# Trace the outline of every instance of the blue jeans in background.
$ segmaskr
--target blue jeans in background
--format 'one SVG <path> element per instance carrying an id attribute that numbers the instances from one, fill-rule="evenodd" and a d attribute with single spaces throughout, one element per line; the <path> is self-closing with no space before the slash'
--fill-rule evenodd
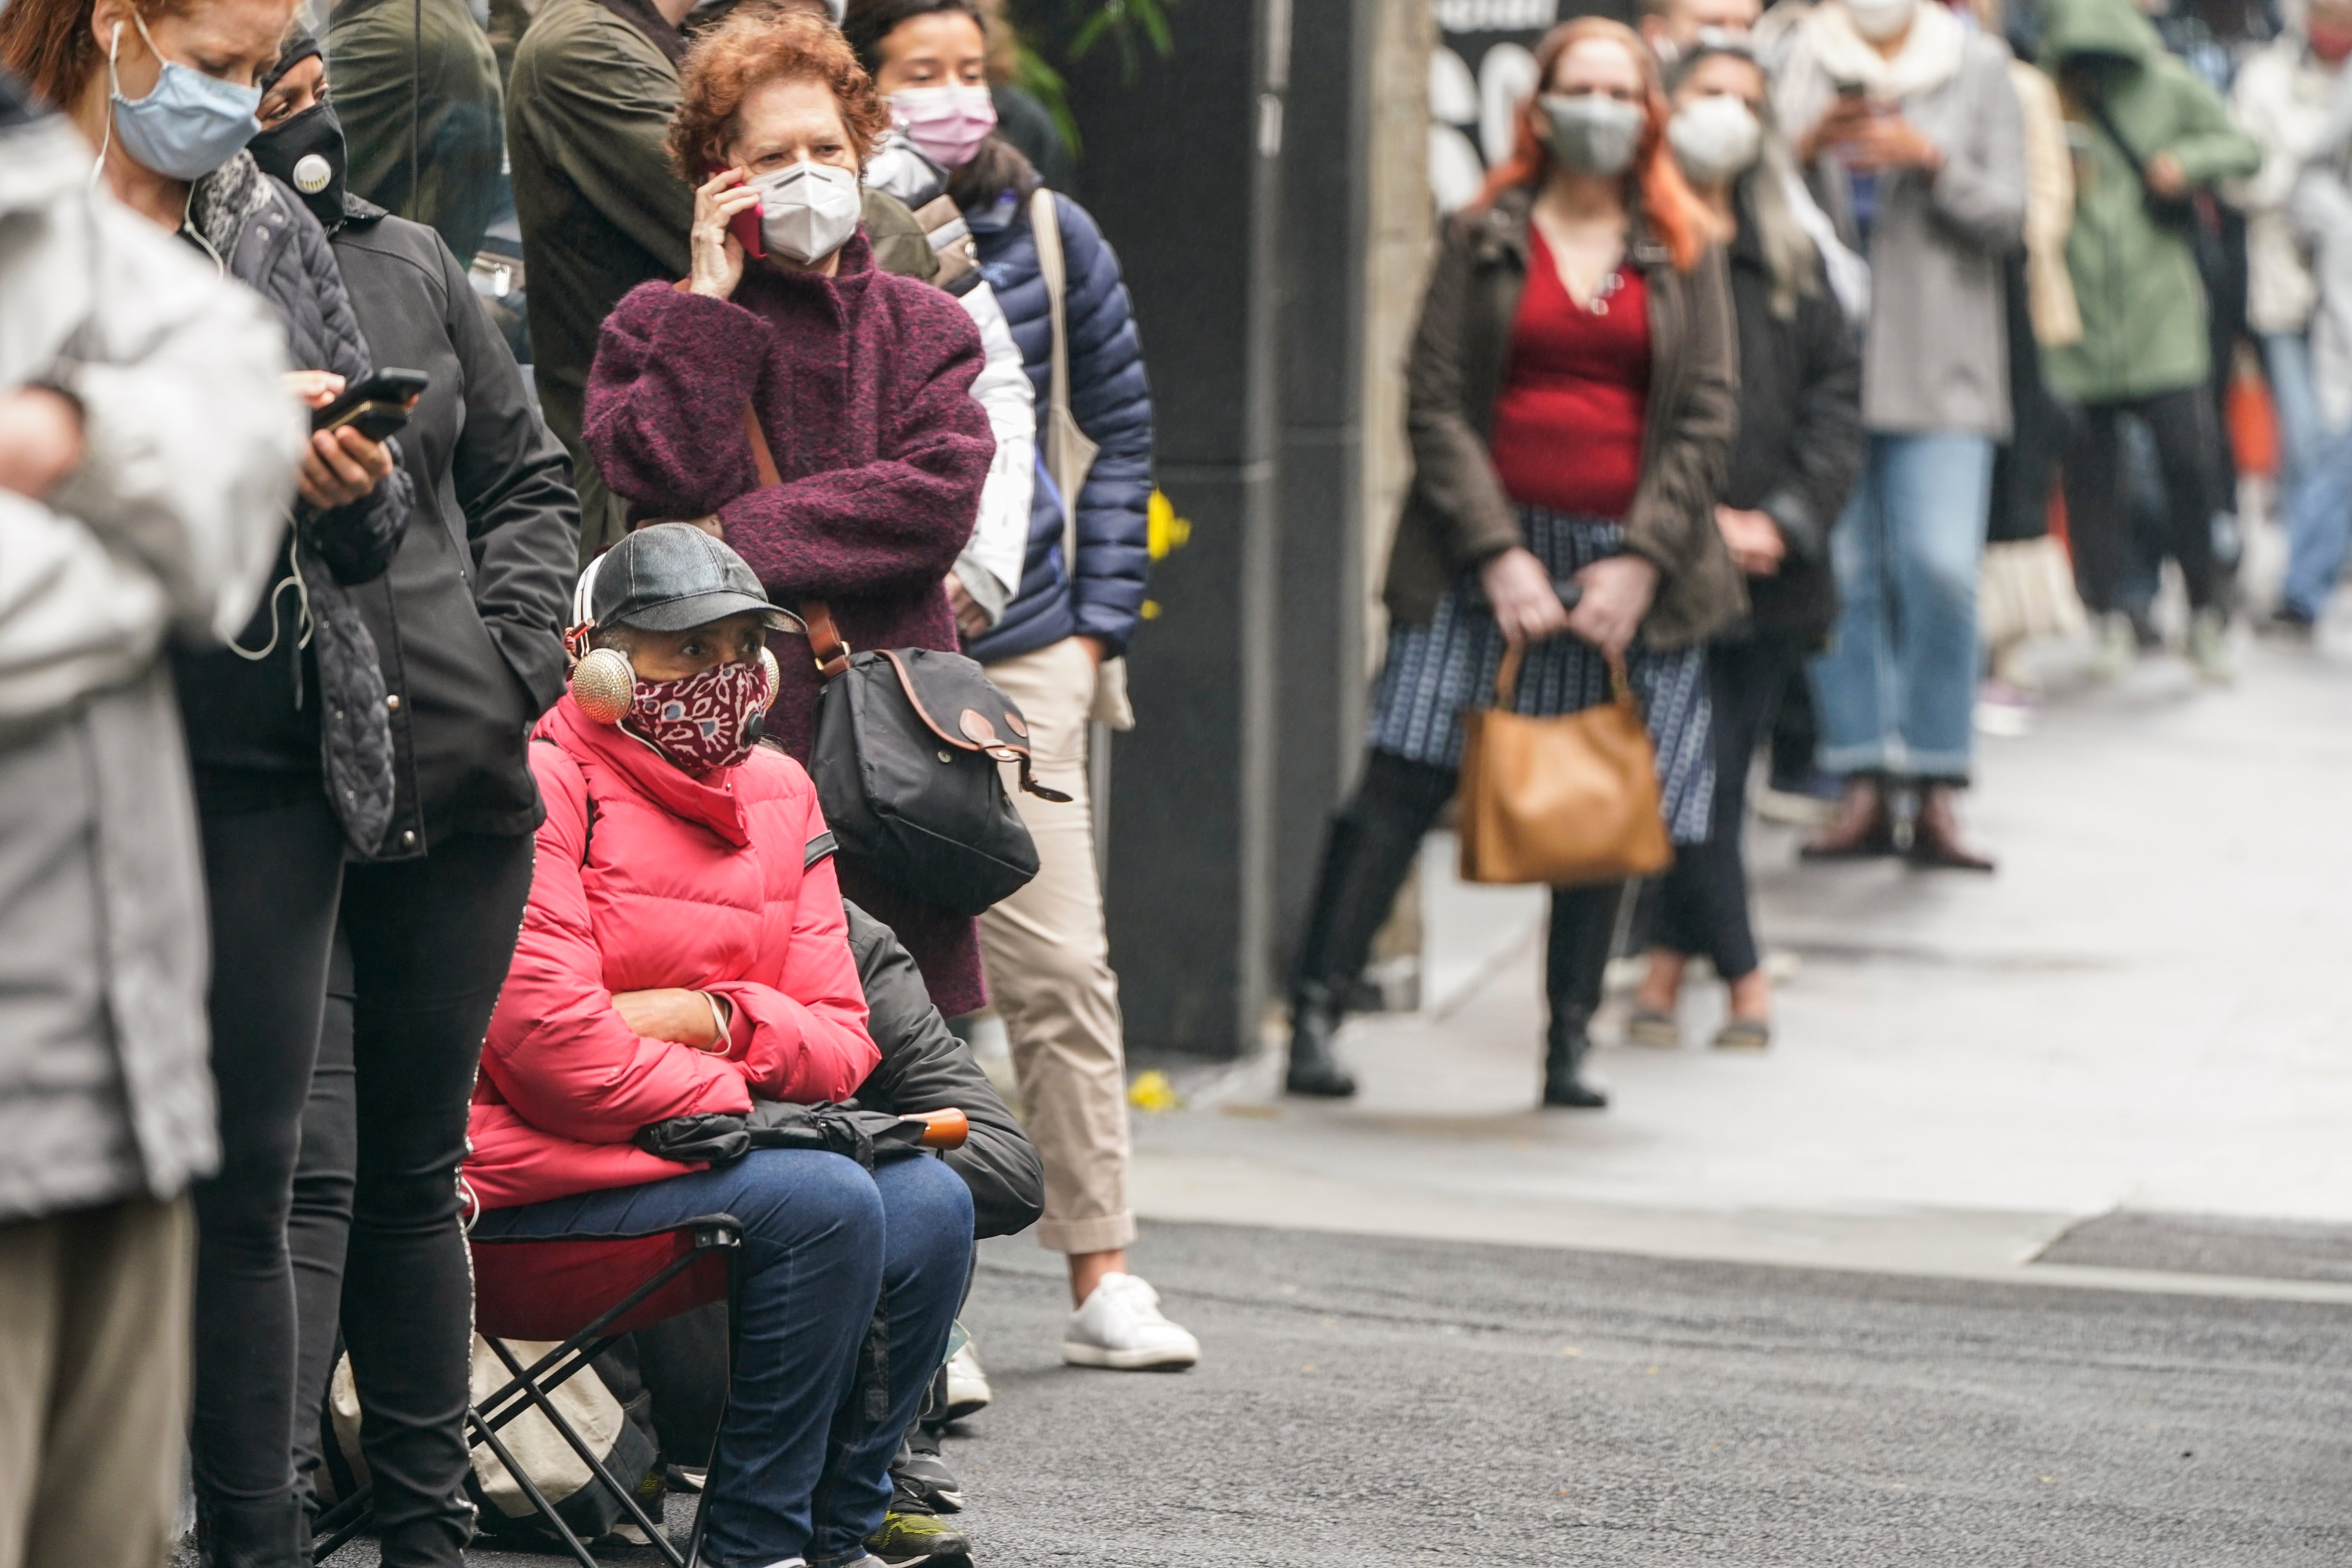
<path id="1" fill-rule="evenodd" d="M 2289 548 L 2289 559 L 2281 595 L 2283 607 L 2306 620 L 2316 621 L 2324 611 L 2343 565 L 2352 528 L 2352 428 L 2326 437 L 2287 503 L 2284 516 Z"/>
<path id="2" fill-rule="evenodd" d="M 2308 475 L 2327 434 L 2312 373 L 2308 342 L 2302 332 L 2265 333 L 2262 339 L 2265 372 L 2277 420 L 2280 463 L 2277 489 L 2282 516 Z"/>
<path id="3" fill-rule="evenodd" d="M 2288 539 L 2289 559 L 2281 595 L 2283 607 L 2306 620 L 2318 619 L 2343 564 L 2352 521 L 2352 430 L 2330 432 L 2315 395 L 2307 342 L 2301 333 L 2277 333 L 2263 337 L 2265 362 L 2279 422 L 2282 462 L 2278 491 L 2280 514 Z"/>
<path id="4" fill-rule="evenodd" d="M 974 1241 L 971 1192 L 940 1161 L 923 1155 L 885 1162 L 869 1175 L 852 1159 L 816 1151 L 760 1150 L 726 1167 L 482 1215 L 473 1229 L 478 1239 L 652 1235 L 705 1214 L 730 1213 L 744 1225 L 735 1372 L 712 1474 L 706 1560 L 717 1568 L 759 1568 L 804 1554 L 814 1564 L 861 1556 L 863 1539 L 880 1526 L 892 1493 L 887 1468 L 940 1364 L 964 1289 Z M 880 1301 L 888 1317 L 887 1413 L 873 1421 L 855 1381 L 860 1348 Z"/>
<path id="5" fill-rule="evenodd" d="M 1979 662 L 1976 599 L 1987 525 L 1993 444 L 1988 437 L 1958 433 L 1872 434 L 1857 488 L 1832 532 L 1832 554 L 1843 607 L 1832 647 L 1811 666 L 1822 732 L 1821 766 L 1837 773 L 1876 772 L 1937 780 L 1965 780 L 1971 758 L 1971 721 Z"/>

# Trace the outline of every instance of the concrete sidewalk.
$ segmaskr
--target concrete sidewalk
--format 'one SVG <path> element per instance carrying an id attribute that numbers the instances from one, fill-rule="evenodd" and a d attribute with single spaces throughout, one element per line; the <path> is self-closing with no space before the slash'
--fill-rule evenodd
<path id="1" fill-rule="evenodd" d="M 1186 1079 L 1190 1110 L 1137 1121 L 1142 1212 L 1161 1217 L 1985 1277 L 2010 1274 L 2078 1220 L 2116 1209 L 2352 1222 L 2352 988 L 2344 951 L 2352 891 L 2352 654 L 2255 645 L 2236 690 L 2196 689 L 2177 660 L 2149 660 L 2117 683 L 2053 700 L 2035 736 L 1981 743 L 1979 785 L 1967 805 L 1971 827 L 2002 859 L 1998 876 L 1916 872 L 1895 863 L 1801 867 L 1790 831 L 1759 828 L 1752 847 L 1765 943 L 1802 963 L 1781 994 L 1776 1046 L 1761 1058 L 1709 1052 L 1718 988 L 1685 994 L 1685 1049 L 1603 1048 L 1595 1067 L 1614 1101 L 1602 1114 L 1534 1110 L 1541 1007 L 1539 936 L 1527 894 L 1433 890 L 1431 906 L 1478 932 L 1440 931 L 1436 991 L 1468 981 L 1444 1011 L 1355 1020 L 1341 1045 L 1365 1086 L 1356 1101 L 1327 1105 L 1281 1098 L 1272 1059 Z M 2352 1283 L 2269 1286 L 2207 1272 L 2200 1289 L 2352 1300 Z M 2155 1247 L 2146 1284 L 2168 1286 L 2183 1267 Z M 2043 1265 L 2037 1277 L 2055 1282 L 2075 1266 Z"/>

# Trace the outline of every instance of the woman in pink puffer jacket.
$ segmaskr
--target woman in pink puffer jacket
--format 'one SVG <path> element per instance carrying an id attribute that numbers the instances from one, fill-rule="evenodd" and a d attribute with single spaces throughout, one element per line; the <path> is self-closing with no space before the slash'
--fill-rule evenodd
<path id="1" fill-rule="evenodd" d="M 631 1142 L 645 1126 L 687 1114 L 749 1111 L 754 1098 L 805 1102 L 846 1099 L 877 1062 L 814 787 L 796 762 L 757 742 L 777 684 L 763 630 L 785 620 L 731 548 L 680 522 L 640 529 L 593 566 L 574 639 L 629 698 L 616 722 L 601 722 L 570 693 L 540 722 L 531 758 L 547 808 L 521 938 L 486 1042 L 465 1176 L 479 1205 L 477 1239 L 615 1237 L 655 1234 L 706 1214 L 730 1213 L 744 1226 L 734 1377 L 711 1472 L 709 1561 L 728 1568 L 857 1562 L 888 1507 L 888 1465 L 940 1362 L 967 1275 L 974 1225 L 969 1188 L 940 1161 L 908 1157 L 866 1168 L 835 1152 L 763 1148 L 717 1168 L 662 1160 Z M 887 1415 L 847 1410 L 857 1352 L 878 1305 L 888 1322 Z M 575 672 L 574 694 L 595 683 Z"/>

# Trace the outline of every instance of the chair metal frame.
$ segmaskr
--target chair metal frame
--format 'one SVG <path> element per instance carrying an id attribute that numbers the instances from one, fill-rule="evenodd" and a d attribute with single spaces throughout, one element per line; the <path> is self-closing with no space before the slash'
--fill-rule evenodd
<path id="1" fill-rule="evenodd" d="M 742 1226 L 731 1215 L 701 1215 L 667 1229 L 691 1233 L 691 1247 L 656 1270 L 623 1299 L 526 1368 L 503 1340 L 483 1336 L 512 1377 L 480 1404 L 467 1407 L 467 1447 L 487 1447 L 519 1485 L 537 1513 L 555 1531 L 581 1568 L 603 1568 L 516 1459 L 498 1432 L 528 1410 L 537 1408 L 590 1469 L 591 1484 L 602 1482 L 671 1568 L 699 1568 L 714 1476 L 708 1472 L 698 1501 L 687 1552 L 682 1555 L 668 1539 L 666 1528 L 648 1516 L 630 1488 L 623 1486 L 552 1404 L 548 1395 L 593 1363 L 622 1336 L 606 1331 L 679 1275 L 714 1251 L 724 1254 L 730 1316 L 730 1371 L 733 1361 L 732 1325 L 738 1319 L 736 1259 L 742 1245 Z M 372 1482 L 354 1490 L 318 1521 L 311 1562 L 321 1565 L 373 1521 Z"/>

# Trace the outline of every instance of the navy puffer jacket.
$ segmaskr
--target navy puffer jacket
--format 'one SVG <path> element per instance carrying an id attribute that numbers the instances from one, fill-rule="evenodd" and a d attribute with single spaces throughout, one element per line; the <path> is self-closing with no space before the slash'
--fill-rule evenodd
<path id="1" fill-rule="evenodd" d="M 1139 616 L 1149 575 L 1148 509 L 1151 489 L 1152 416 L 1139 340 L 1116 257 L 1089 216 L 1067 196 L 1055 195 L 1067 279 L 1066 312 L 1073 413 L 1083 431 L 1102 448 L 1078 499 L 1078 565 L 1074 587 L 1061 558 L 1063 531 L 1059 500 L 1041 466 L 1026 558 L 1017 594 L 997 624 L 967 650 L 983 663 L 1010 658 L 1077 634 L 1099 637 L 1112 657 L 1123 652 Z M 1000 300 L 1036 390 L 1041 450 L 1049 409 L 1051 336 L 1049 305 L 1025 202 L 1007 191 L 990 206 L 968 211 L 985 276 Z"/>

